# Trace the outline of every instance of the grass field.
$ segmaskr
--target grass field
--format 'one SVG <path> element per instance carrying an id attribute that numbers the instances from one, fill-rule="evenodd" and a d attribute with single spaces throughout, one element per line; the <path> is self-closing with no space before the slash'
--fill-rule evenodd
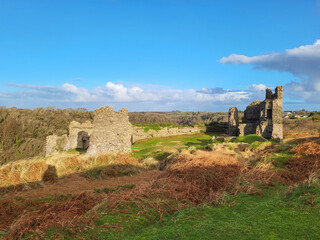
<path id="1" fill-rule="evenodd" d="M 148 157 L 153 157 L 160 160 L 166 157 L 177 150 L 186 149 L 190 147 L 194 147 L 197 149 L 205 148 L 210 142 L 211 135 L 207 134 L 200 134 L 196 135 L 164 138 L 153 139 L 137 142 L 132 147 L 132 152 L 133 150 L 132 156 L 136 158 L 141 159 Z"/>

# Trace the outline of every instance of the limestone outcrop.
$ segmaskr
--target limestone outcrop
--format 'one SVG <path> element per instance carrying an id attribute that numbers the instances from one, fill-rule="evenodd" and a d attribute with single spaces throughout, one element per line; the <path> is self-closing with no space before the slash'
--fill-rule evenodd
<path id="1" fill-rule="evenodd" d="M 229 135 L 234 136 L 243 136 L 249 134 L 255 134 L 260 135 L 266 138 L 270 138 L 277 139 L 282 141 L 283 137 L 282 115 L 283 97 L 283 86 L 277 86 L 273 94 L 270 88 L 266 89 L 266 99 L 263 101 L 255 101 L 248 105 L 244 112 L 244 116 L 241 123 L 237 123 L 238 116 L 238 112 L 237 108 L 233 107 L 229 109 L 229 116 L 228 120 L 229 124 Z"/>

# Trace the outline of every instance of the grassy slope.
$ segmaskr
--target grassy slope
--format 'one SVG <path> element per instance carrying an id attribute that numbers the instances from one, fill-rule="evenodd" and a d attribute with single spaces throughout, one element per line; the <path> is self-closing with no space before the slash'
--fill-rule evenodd
<path id="1" fill-rule="evenodd" d="M 203 205 L 199 207 L 182 210 L 172 215 L 166 215 L 161 221 L 159 214 L 151 209 L 147 214 L 139 215 L 140 210 L 132 203 L 131 212 L 123 214 L 103 214 L 104 209 L 101 209 L 101 215 L 97 220 L 92 229 L 75 235 L 87 239 L 319 239 L 320 227 L 320 183 L 315 183 L 310 187 L 304 186 L 298 188 L 288 195 L 288 187 L 278 186 L 266 189 L 263 195 L 252 195 L 242 194 L 225 197 L 225 204 L 214 206 Z M 199 148 L 208 146 L 210 135 L 201 134 L 196 136 L 190 136 L 162 139 L 153 139 L 137 143 L 133 147 L 133 157 L 142 158 L 161 152 L 168 149 L 185 148 L 192 146 Z M 74 232 L 70 235 L 67 230 L 64 231 L 53 229 L 48 232 L 49 238 L 57 231 L 61 233 L 61 239 L 76 239 Z M 275 153 L 273 157 L 281 165 L 285 153 Z M 117 227 L 117 223 L 121 223 L 123 227 Z M 111 223 L 115 228 L 109 227 Z"/>
<path id="2" fill-rule="evenodd" d="M 183 210 L 172 217 L 166 218 L 164 222 L 155 224 L 144 230 L 144 232 L 136 236 L 135 239 L 159 239 L 161 235 L 163 239 L 318 239 L 320 227 L 319 204 L 317 207 L 303 206 L 295 206 L 297 199 L 286 201 L 281 198 L 275 189 L 272 190 L 270 195 L 257 196 L 241 195 L 235 199 L 235 206 L 229 207 L 216 207 L 205 206 L 201 208 Z"/>
<path id="3" fill-rule="evenodd" d="M 315 184 L 311 187 L 301 187 L 286 195 L 287 187 L 279 186 L 270 188 L 262 195 L 253 195 L 241 194 L 233 197 L 229 197 L 228 204 L 217 206 L 213 206 L 203 205 L 196 208 L 186 209 L 178 212 L 173 215 L 167 215 L 160 221 L 150 211 L 150 216 L 137 216 L 136 211 L 133 209 L 132 213 L 124 216 L 108 216 L 102 217 L 97 223 L 101 226 L 96 226 L 93 230 L 80 235 L 86 239 L 94 237 L 94 239 L 211 239 L 318 239 L 320 231 L 320 199 L 319 195 L 320 191 L 320 184 Z M 115 223 L 119 221 L 124 222 L 124 228 L 116 231 L 103 229 L 103 224 Z M 309 204 L 313 198 L 313 206 Z"/>
<path id="4" fill-rule="evenodd" d="M 320 231 L 320 183 L 315 183 L 311 186 L 302 186 L 298 187 L 294 190 L 289 191 L 287 186 L 277 186 L 266 189 L 262 195 L 254 195 L 242 194 L 226 197 L 226 203 L 221 205 L 213 206 L 209 206 L 205 204 L 199 207 L 182 210 L 177 212 L 173 215 L 167 215 L 161 220 L 157 213 L 151 210 L 147 215 L 138 216 L 139 209 L 136 209 L 133 204 L 131 213 L 116 215 L 109 214 L 105 215 L 98 220 L 93 230 L 81 235 L 86 239 L 93 237 L 96 239 L 318 239 Z M 178 139 L 155 139 L 139 143 L 149 149 L 146 154 L 152 153 L 152 143 L 157 144 L 161 143 L 164 147 L 169 145 Z M 185 144 L 189 142 L 188 146 L 194 144 L 198 147 L 208 144 L 208 136 L 202 135 L 202 138 L 196 137 L 179 139 Z M 271 156 L 272 160 L 279 162 L 278 168 L 282 166 L 283 160 L 293 155 L 284 151 L 283 153 L 275 153 Z M 120 223 L 123 225 L 115 230 L 105 230 L 104 226 Z M 237 139 L 246 142 L 253 142 L 250 140 L 256 140 L 254 136 L 249 136 L 250 139 Z"/>
<path id="5" fill-rule="evenodd" d="M 171 151 L 188 148 L 192 146 L 198 149 L 206 147 L 210 142 L 211 136 L 206 134 L 198 134 L 200 135 L 185 136 L 166 138 L 160 139 L 162 138 L 152 139 L 135 143 L 132 147 L 132 152 L 133 150 L 132 156 L 136 158 L 141 159 L 148 157 L 160 158 L 164 156 L 168 156 Z"/>

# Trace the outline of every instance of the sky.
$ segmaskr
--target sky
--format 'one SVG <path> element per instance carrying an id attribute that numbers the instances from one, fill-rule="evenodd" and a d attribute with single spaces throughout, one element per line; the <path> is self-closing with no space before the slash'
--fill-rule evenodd
<path id="1" fill-rule="evenodd" d="M 242 111 L 251 101 L 264 99 L 266 87 L 274 89 L 278 85 L 284 85 L 284 110 L 319 110 L 320 98 L 320 1 L 312 0 L 147 0 L 0 0 L 0 106 L 24 108 L 32 108 L 54 106 L 60 108 L 85 108 L 92 110 L 102 106 L 112 106 L 116 110 L 126 107 L 130 111 L 227 111 L 230 106 L 235 106 Z"/>

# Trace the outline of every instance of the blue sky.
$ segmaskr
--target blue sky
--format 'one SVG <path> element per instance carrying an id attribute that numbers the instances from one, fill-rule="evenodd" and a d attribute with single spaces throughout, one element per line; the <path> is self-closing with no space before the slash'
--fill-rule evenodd
<path id="1" fill-rule="evenodd" d="M 230 105 L 244 109 L 245 105 L 256 99 L 264 100 L 264 88 L 284 85 L 285 92 L 284 109 L 302 109 L 319 110 L 320 96 L 320 41 L 320 2 L 315 0 L 238 1 L 234 0 L 93 0 L 0 0 L 0 105 L 8 107 L 33 108 L 37 107 L 54 106 L 61 108 L 76 107 L 84 107 L 91 109 L 106 105 L 113 106 L 116 110 L 126 106 L 130 111 L 168 111 L 172 110 L 193 111 L 226 111 Z"/>

